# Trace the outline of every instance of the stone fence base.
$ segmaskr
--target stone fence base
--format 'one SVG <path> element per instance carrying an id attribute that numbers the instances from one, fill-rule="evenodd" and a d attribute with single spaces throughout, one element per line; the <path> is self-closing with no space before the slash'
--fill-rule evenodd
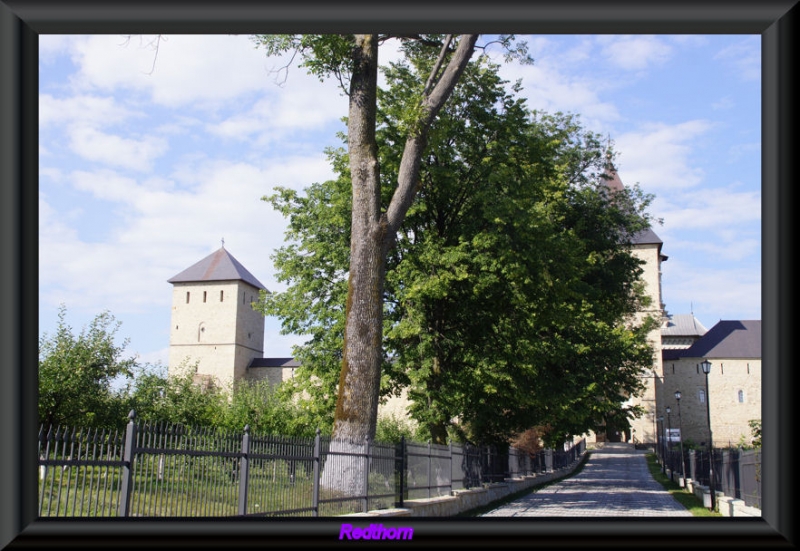
<path id="1" fill-rule="evenodd" d="M 761 510 L 754 507 L 747 506 L 743 500 L 724 495 L 718 492 L 714 494 L 717 504 L 717 508 L 722 516 L 729 517 L 761 517 Z M 687 478 L 687 489 L 695 494 L 697 498 L 703 501 L 704 506 L 711 507 L 710 487 L 701 485 Z"/>
<path id="2" fill-rule="evenodd" d="M 484 484 L 482 487 L 458 490 L 453 490 L 449 496 L 443 496 L 424 499 L 406 500 L 403 508 L 383 509 L 370 511 L 365 513 L 356 513 L 342 516 L 353 517 L 397 517 L 401 516 L 412 517 L 447 517 L 454 516 L 467 511 L 488 505 L 518 492 L 543 485 L 572 473 L 581 463 L 586 456 L 585 452 L 580 458 L 567 467 L 550 472 L 510 479 L 506 479 L 501 483 Z"/>

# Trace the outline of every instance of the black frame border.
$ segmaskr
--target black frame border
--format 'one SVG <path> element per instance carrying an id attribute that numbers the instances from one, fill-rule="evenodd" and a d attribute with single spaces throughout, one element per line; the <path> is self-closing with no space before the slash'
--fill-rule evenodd
<path id="1" fill-rule="evenodd" d="M 653 2 L 569 0 L 460 4 L 439 0 L 380 3 L 297 0 L 290 2 L 231 0 L 222 3 L 151 0 L 105 2 L 101 0 L 0 0 L 0 249 L 7 256 L 0 268 L 0 288 L 5 291 L 0 319 L 0 419 L 4 437 L 0 452 L 1 508 L 0 547 L 141 547 L 147 545 L 213 548 L 316 545 L 336 545 L 341 519 L 228 520 L 182 519 L 57 520 L 36 518 L 36 425 L 38 325 L 38 34 L 116 33 L 231 34 L 287 32 L 513 32 L 529 34 L 760 34 L 762 38 L 762 252 L 763 516 L 759 519 L 543 519 L 410 519 L 364 518 L 364 524 L 378 521 L 387 526 L 414 526 L 416 535 L 410 545 L 456 545 L 461 546 L 522 545 L 540 547 L 603 546 L 626 547 L 688 545 L 714 547 L 795 547 L 795 476 L 791 455 L 794 377 L 790 344 L 794 318 L 793 219 L 797 127 L 796 86 L 798 13 L 797 0 L 738 1 L 721 3 L 710 0 L 657 0 Z"/>

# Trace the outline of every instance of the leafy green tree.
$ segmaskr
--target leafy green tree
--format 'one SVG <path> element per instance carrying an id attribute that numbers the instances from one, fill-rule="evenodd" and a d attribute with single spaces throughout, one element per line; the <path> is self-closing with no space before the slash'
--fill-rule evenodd
<path id="1" fill-rule="evenodd" d="M 640 368 L 651 364 L 651 351 L 646 343 L 647 326 L 626 328 L 623 322 L 640 307 L 639 263 L 625 248 L 626 239 L 648 224 L 644 211 L 647 200 L 638 189 L 623 191 L 611 201 L 600 176 L 607 162 L 598 138 L 583 131 L 572 116 L 531 114 L 520 99 L 507 92 L 494 66 L 479 62 L 470 65 L 432 128 L 415 197 L 388 258 L 388 274 L 384 291 L 382 390 L 386 394 L 408 386 L 414 403 L 412 414 L 435 442 L 443 442 L 455 417 L 468 429 L 467 438 L 500 441 L 535 425 L 550 425 L 554 439 L 595 427 L 606 414 L 618 413 L 625 398 L 638 390 Z M 330 408 L 336 385 L 335 354 L 343 340 L 350 236 L 344 223 L 351 215 L 347 153 L 328 151 L 339 179 L 309 187 L 305 196 L 280 188 L 268 200 L 289 219 L 288 245 L 274 255 L 279 279 L 289 283 L 288 291 L 265 297 L 264 312 L 281 317 L 286 332 L 310 334 L 309 342 L 296 350 L 302 364 L 296 384 L 320 398 L 320 415 Z M 420 55 L 413 60 L 420 66 L 399 63 L 385 70 L 389 86 L 380 95 L 377 136 L 383 177 L 382 204 L 389 203 L 402 158 L 405 106 L 434 59 Z"/>
<path id="2" fill-rule="evenodd" d="M 195 370 L 193 365 L 183 364 L 176 369 L 174 375 L 168 376 L 164 366 L 158 364 L 141 366 L 137 371 L 134 379 L 122 393 L 128 406 L 136 412 L 137 418 L 144 421 L 180 424 L 190 426 L 207 427 L 216 425 L 223 416 L 228 405 L 227 395 L 219 388 L 212 386 L 207 387 L 196 384 L 193 377 Z"/>
<path id="3" fill-rule="evenodd" d="M 132 378 L 136 357 L 125 357 L 124 353 L 128 340 L 118 345 L 115 341 L 116 334 L 121 324 L 107 311 L 97 315 L 77 336 L 66 322 L 66 307 L 62 304 L 59 308 L 57 329 L 54 335 L 43 334 L 39 340 L 38 386 L 38 407 L 39 423 L 47 425 L 107 427 L 118 425 L 118 419 L 125 419 L 125 405 L 111 389 L 112 380 L 119 377 Z"/>
<path id="4" fill-rule="evenodd" d="M 349 98 L 347 144 L 351 203 L 348 282 L 344 313 L 344 334 L 333 433 L 335 439 L 361 441 L 375 435 L 383 358 L 382 343 L 384 292 L 388 254 L 395 245 L 398 232 L 417 191 L 422 161 L 432 125 L 470 61 L 479 35 L 444 36 L 438 35 L 391 36 L 374 34 L 351 35 L 272 35 L 256 37 L 270 54 L 293 52 L 302 56 L 302 65 L 319 77 L 335 76 L 347 91 Z M 391 186 L 391 197 L 384 209 L 381 200 L 382 186 L 386 179 L 381 166 L 381 154 L 376 134 L 378 89 L 378 44 L 390 38 L 400 38 L 405 55 L 418 56 L 422 50 L 432 60 L 426 77 L 411 91 L 408 102 L 404 103 L 402 130 L 399 137 L 403 149 Z M 502 38 L 506 44 L 510 44 L 510 38 Z"/>
<path id="5" fill-rule="evenodd" d="M 330 434 L 330 426 L 324 427 L 319 424 L 312 414 L 292 397 L 287 396 L 280 391 L 280 386 L 274 387 L 267 381 L 250 381 L 244 380 L 236 383 L 230 401 L 217 425 L 232 430 L 241 430 L 244 426 L 249 425 L 253 433 L 309 438 L 314 436 L 318 427 L 324 434 Z"/>

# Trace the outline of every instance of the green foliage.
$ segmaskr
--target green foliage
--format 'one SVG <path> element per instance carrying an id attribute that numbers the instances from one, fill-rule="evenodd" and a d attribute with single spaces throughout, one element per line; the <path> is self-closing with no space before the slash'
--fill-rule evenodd
<path id="1" fill-rule="evenodd" d="M 217 425 L 231 430 L 240 431 L 248 424 L 252 433 L 310 438 L 314 436 L 318 426 L 325 433 L 330 433 L 330 427 L 321 427 L 310 411 L 306 410 L 294 400 L 270 385 L 268 381 L 251 381 L 243 380 L 236 383 L 229 403 Z"/>
<path id="2" fill-rule="evenodd" d="M 755 448 L 762 448 L 762 424 L 761 419 L 754 419 L 748 421 L 751 431 L 752 440 L 751 441 L 751 445 Z"/>
<path id="3" fill-rule="evenodd" d="M 282 395 L 266 381 L 238 381 L 232 389 L 197 384 L 194 380 L 195 366 L 184 364 L 178 368 L 172 376 L 167 376 L 162 366 L 146 366 L 140 369 L 134 381 L 124 391 L 125 401 L 130 409 L 136 410 L 138 419 L 200 427 L 211 427 L 233 431 L 242 431 L 247 424 L 253 433 L 292 436 L 313 437 L 317 427 L 312 416 L 293 401 Z"/>
<path id="4" fill-rule="evenodd" d="M 167 368 L 159 364 L 137 364 L 134 358 L 124 358 L 124 349 L 128 341 L 119 346 L 114 343 L 120 325 L 109 312 L 100 313 L 77 337 L 66 323 L 66 307 L 60 306 L 58 329 L 54 336 L 42 335 L 39 345 L 39 423 L 52 426 L 124 428 L 130 411 L 134 410 L 139 420 L 180 424 L 189 426 L 224 428 L 239 432 L 248 424 L 254 433 L 312 437 L 317 427 L 330 433 L 330 420 L 318 417 L 299 400 L 292 400 L 290 391 L 274 389 L 265 381 L 241 381 L 233 389 L 224 389 L 209 385 L 200 385 L 195 381 L 196 365 L 182 364 L 168 377 Z M 127 382 L 119 389 L 113 389 L 112 380 L 125 377 Z"/>
<path id="5" fill-rule="evenodd" d="M 600 138 L 583 130 L 575 116 L 532 112 L 506 88 L 495 67 L 483 61 L 471 64 L 432 128 L 421 171 L 418 192 L 389 255 L 385 295 L 383 395 L 406 386 L 413 401 L 411 414 L 435 442 L 442 442 L 455 430 L 460 439 L 501 441 L 533 426 L 549 426 L 546 443 L 560 443 L 568 434 L 579 434 L 616 415 L 621 426 L 641 412 L 623 407 L 624 401 L 641 390 L 641 370 L 652 365 L 652 351 L 646 337 L 656 320 L 648 319 L 636 327 L 631 316 L 644 305 L 639 262 L 626 248 L 632 234 L 650 225 L 645 209 L 650 199 L 635 187 L 616 194 L 613 201 L 607 196 L 602 175 L 607 160 Z M 295 351 L 302 365 L 296 387 L 317 397 L 318 413 L 332 412 L 340 365 L 349 251 L 350 190 L 347 157 L 341 149 L 328 151 L 338 179 L 310 186 L 304 195 L 280 188 L 267 200 L 289 220 L 288 244 L 273 256 L 280 280 L 288 283 L 287 291 L 263 297 L 263 312 L 280 317 L 286 333 L 307 333 L 309 340 Z M 399 168 L 407 116 L 434 56 L 421 48 L 410 61 L 383 68 L 388 86 L 379 92 L 378 132 L 384 209 L 392 197 Z"/>
<path id="6" fill-rule="evenodd" d="M 298 65 L 307 69 L 309 73 L 319 77 L 321 81 L 330 76 L 334 76 L 346 92 L 348 85 L 348 76 L 351 70 L 352 60 L 352 51 L 354 44 L 353 35 L 338 35 L 334 34 L 316 35 L 301 35 L 280 34 L 276 35 L 256 35 L 252 37 L 256 45 L 264 48 L 268 56 L 277 56 L 288 52 L 293 60 L 298 53 L 302 62 Z M 288 71 L 288 65 L 282 69 Z"/>
<path id="7" fill-rule="evenodd" d="M 419 437 L 414 426 L 407 419 L 399 418 L 393 415 L 378 416 L 375 441 L 379 442 L 394 443 L 399 443 L 403 437 L 408 441 L 420 441 L 424 439 Z"/>
<path id="8" fill-rule="evenodd" d="M 213 386 L 202 386 L 195 383 L 194 378 L 197 366 L 184 363 L 176 369 L 174 376 L 167 376 L 166 369 L 160 365 L 146 365 L 139 368 L 135 378 L 122 393 L 123 398 L 135 412 L 139 419 L 153 421 L 206 427 L 215 425 L 222 416 L 227 405 L 227 398 L 221 390 Z"/>
<path id="9" fill-rule="evenodd" d="M 113 418 L 125 419 L 124 403 L 120 402 L 110 388 L 111 382 L 118 377 L 131 378 L 136 359 L 123 357 L 128 340 L 119 345 L 114 341 L 120 325 L 108 311 L 97 315 L 77 336 L 66 322 L 66 306 L 60 305 L 58 315 L 58 326 L 55 335 L 43 334 L 39 340 L 38 393 L 39 424 L 99 427 L 114 426 Z"/>

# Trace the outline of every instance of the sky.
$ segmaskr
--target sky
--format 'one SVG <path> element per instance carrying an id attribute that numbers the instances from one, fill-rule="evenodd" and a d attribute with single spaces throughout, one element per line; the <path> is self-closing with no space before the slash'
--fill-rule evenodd
<path id="1" fill-rule="evenodd" d="M 39 35 L 39 335 L 52 335 L 57 327 L 59 305 L 67 307 L 66 321 L 76 334 L 104 310 L 121 323 L 117 336 L 128 339 L 126 355 L 137 355 L 140 362 L 167 365 L 172 292 L 168 279 L 220 248 L 223 238 L 225 248 L 272 292 L 286 289 L 276 278 L 271 255 L 283 245 L 286 220 L 261 198 L 278 186 L 301 190 L 334 176 L 323 150 L 339 145 L 348 100 L 333 80 L 321 81 L 282 58 L 269 57 L 246 35 L 205 35 L 123 36 L 118 35 Z M 663 242 L 662 297 L 669 314 L 693 314 L 708 330 L 720 320 L 761 320 L 761 52 L 759 35 L 538 35 L 525 37 L 534 65 L 504 64 L 500 73 L 512 83 L 520 79 L 531 110 L 576 114 L 585 128 L 609 137 L 617 154 L 616 167 L 622 181 L 655 196 L 648 213 L 664 222 L 652 227 Z M 280 319 L 268 317 L 265 324 L 265 357 L 289 357 L 303 335 L 280 335 Z M 398 59 L 396 45 L 388 44 L 380 53 L 381 62 Z M 500 52 L 487 51 L 500 62 Z"/>

